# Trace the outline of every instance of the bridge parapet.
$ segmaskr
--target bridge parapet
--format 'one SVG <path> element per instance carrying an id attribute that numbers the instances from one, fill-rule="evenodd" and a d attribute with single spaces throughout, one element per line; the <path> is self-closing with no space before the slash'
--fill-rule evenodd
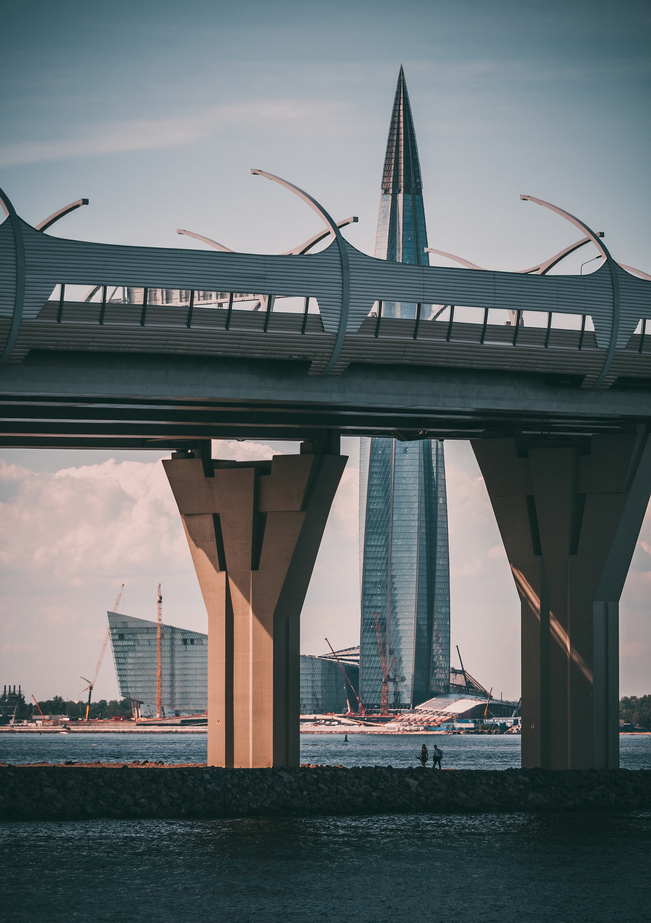
<path id="1" fill-rule="evenodd" d="M 0 227 L 0 318 L 5 346 L 2 361 L 19 360 L 31 349 L 117 350 L 208 355 L 256 356 L 309 360 L 312 374 L 340 373 L 350 362 L 435 364 L 479 368 L 522 369 L 583 374 L 585 386 L 608 386 L 617 375 L 645 379 L 650 373 L 645 346 L 647 320 L 651 320 L 651 280 L 637 277 L 611 260 L 589 276 L 528 274 L 460 268 L 418 266 L 369 258 L 343 239 L 336 224 L 328 219 L 336 239 L 322 252 L 273 255 L 108 245 L 52 237 L 23 222 L 8 204 L 9 218 Z M 180 298 L 177 313 L 161 314 L 162 306 L 148 304 L 147 292 L 154 290 L 187 291 L 187 309 Z M 143 304 L 120 310 L 107 301 L 107 289 L 117 287 L 143 291 Z M 90 286 L 99 302 L 72 305 L 65 301 L 65 286 Z M 262 321 L 242 321 L 237 310 L 239 300 L 258 297 Z M 277 308 L 282 298 L 303 298 L 303 317 L 289 322 Z M 412 320 L 383 317 L 382 306 L 388 302 L 415 306 Z M 543 332 L 521 328 L 520 319 L 528 312 L 547 319 Z M 228 308 L 214 307 L 210 317 L 197 292 L 217 293 Z M 555 329 L 553 319 L 562 315 L 576 318 L 577 334 Z M 492 322 L 500 310 L 518 319 L 509 330 Z M 477 325 L 460 319 L 461 311 L 475 308 L 484 313 Z M 310 303 L 318 305 L 321 329 L 309 313 Z M 58 285 L 60 294 L 56 309 L 47 300 Z M 314 204 L 314 200 L 284 181 L 271 177 Z M 51 326 L 54 322 L 66 330 L 59 335 Z M 260 322 L 265 339 L 258 342 Z M 375 305 L 376 320 L 368 321 Z"/>

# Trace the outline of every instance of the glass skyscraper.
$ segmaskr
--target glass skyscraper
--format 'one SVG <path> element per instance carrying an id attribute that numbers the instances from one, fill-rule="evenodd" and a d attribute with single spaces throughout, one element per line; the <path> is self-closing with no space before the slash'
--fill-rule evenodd
<path id="1" fill-rule="evenodd" d="M 161 642 L 162 690 L 162 704 L 165 715 L 205 712 L 207 700 L 207 635 L 163 624 Z M 121 696 L 140 702 L 143 715 L 154 715 L 157 689 L 157 623 L 119 613 L 108 612 L 111 643 Z"/>
<path id="2" fill-rule="evenodd" d="M 360 521 L 361 586 L 360 695 L 366 709 L 381 707 L 383 676 L 382 656 L 388 669 L 388 707 L 408 709 L 449 688 L 450 606 L 448 529 L 443 442 L 436 440 L 397 442 L 389 438 L 362 439 L 360 471 Z M 395 97 L 384 166 L 375 251 L 376 258 L 415 264 L 427 264 L 427 239 L 420 168 L 415 133 L 404 75 L 401 67 Z M 385 303 L 380 307 L 384 317 L 415 318 L 417 304 Z M 423 320 L 428 316 L 424 305 L 420 307 Z"/>

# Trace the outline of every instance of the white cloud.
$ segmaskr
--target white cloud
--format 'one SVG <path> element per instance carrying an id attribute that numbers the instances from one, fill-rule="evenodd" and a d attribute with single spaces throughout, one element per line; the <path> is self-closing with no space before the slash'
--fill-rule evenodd
<path id="1" fill-rule="evenodd" d="M 47 623 L 55 625 L 67 626 L 75 623 L 79 619 L 79 615 L 77 611 L 67 606 L 45 606 L 41 608 L 41 612 Z"/>
<path id="2" fill-rule="evenodd" d="M 327 114 L 341 110 L 345 105 L 337 103 L 307 103 L 290 99 L 286 100 L 262 100 L 246 103 L 202 108 L 184 116 L 152 119 L 136 119 L 80 125 L 68 136 L 37 141 L 12 142 L 0 145 L 0 167 L 55 160 L 143 150 L 159 149 L 199 142 L 217 133 L 223 133 L 239 127 L 249 127 L 259 122 L 261 130 L 268 131 L 271 125 L 310 119 L 317 123 Z"/>
<path id="3" fill-rule="evenodd" d="M 3 655 L 19 654 L 31 652 L 39 650 L 41 646 L 35 644 L 19 642 L 8 642 L 3 645 L 2 650 Z"/>
<path id="4" fill-rule="evenodd" d="M 506 552 L 503 545 L 495 545 L 489 549 L 488 553 L 488 557 L 492 559 L 506 559 Z"/>
<path id="5" fill-rule="evenodd" d="M 11 501 L 1 505 L 3 525 L 0 541 L 0 568 L 15 573 L 25 570 L 47 571 L 60 580 L 82 581 L 118 571 L 132 572 L 154 561 L 164 561 L 166 568 L 174 569 L 184 541 L 173 499 L 160 463 L 118 462 L 111 459 L 99 465 L 64 469 L 54 473 L 35 473 L 23 468 L 9 473 L 20 487 Z"/>

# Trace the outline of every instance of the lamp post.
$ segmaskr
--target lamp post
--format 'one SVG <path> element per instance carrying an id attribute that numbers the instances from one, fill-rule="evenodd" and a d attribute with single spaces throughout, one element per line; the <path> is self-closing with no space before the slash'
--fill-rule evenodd
<path id="1" fill-rule="evenodd" d="M 595 260 L 604 258 L 602 254 L 598 254 L 598 255 L 582 263 L 580 267 L 580 274 L 583 275 L 583 267 L 589 263 Z"/>

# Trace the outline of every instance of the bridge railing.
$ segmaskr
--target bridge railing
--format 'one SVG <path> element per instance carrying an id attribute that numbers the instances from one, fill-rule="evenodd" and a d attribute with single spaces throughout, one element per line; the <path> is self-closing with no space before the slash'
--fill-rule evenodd
<path id="1" fill-rule="evenodd" d="M 224 330 L 237 329 L 242 314 L 257 315 L 257 323 L 246 322 L 246 329 L 266 333 L 325 333 L 319 317 L 318 300 L 312 297 L 297 298 L 282 295 L 184 290 L 97 285 L 90 288 L 62 283 L 56 286 L 39 316 L 40 320 L 63 324 L 111 326 L 162 326 Z M 488 309 L 459 305 L 412 304 L 376 301 L 358 332 L 347 336 L 393 340 L 400 338 L 482 346 L 572 350 L 597 350 L 594 327 L 591 316 L 526 310 Z M 651 350 L 651 340 L 646 321 L 640 321 L 634 335 L 634 350 L 641 354 Z M 299 315 L 297 322 L 289 325 L 272 320 L 277 315 Z"/>

